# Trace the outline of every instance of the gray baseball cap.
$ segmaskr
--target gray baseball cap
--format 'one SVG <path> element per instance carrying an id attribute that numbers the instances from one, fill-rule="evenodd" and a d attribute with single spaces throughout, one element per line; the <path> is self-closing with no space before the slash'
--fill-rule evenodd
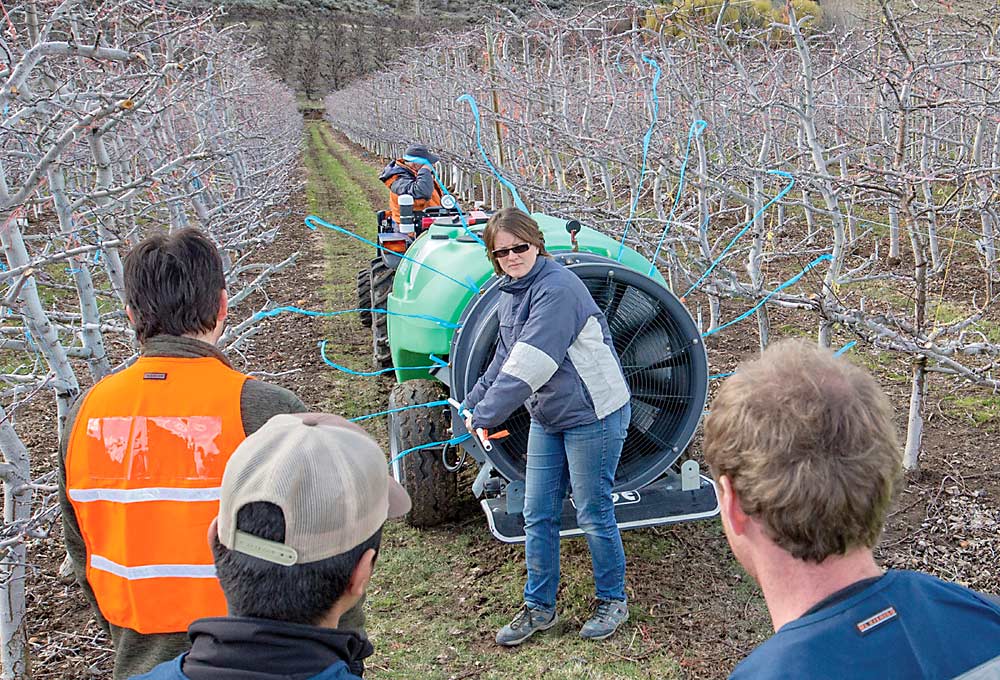
<path id="1" fill-rule="evenodd" d="M 278 414 L 239 445 L 228 462 L 223 476 L 217 528 L 220 542 L 229 549 L 286 566 L 313 562 L 348 552 L 374 535 L 387 519 L 404 515 L 412 507 L 408 493 L 389 475 L 386 458 L 377 443 L 358 426 L 333 413 Z M 246 504 L 263 501 L 275 504 L 282 510 L 285 522 L 285 539 L 283 543 L 263 539 L 238 530 L 236 526 L 237 513 Z"/>
<path id="2" fill-rule="evenodd" d="M 425 159 L 431 163 L 436 163 L 439 159 L 439 157 L 431 152 L 425 145 L 416 144 L 408 147 L 405 151 L 403 156 L 404 160 L 412 161 L 416 159 Z"/>

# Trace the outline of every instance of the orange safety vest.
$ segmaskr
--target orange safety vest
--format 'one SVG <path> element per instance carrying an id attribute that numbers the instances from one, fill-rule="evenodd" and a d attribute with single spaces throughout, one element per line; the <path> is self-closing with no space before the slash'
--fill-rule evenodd
<path id="1" fill-rule="evenodd" d="M 65 462 L 67 495 L 75 512 L 86 547 L 86 575 L 101 612 L 110 623 L 145 634 L 183 632 L 197 618 L 225 616 L 228 609 L 214 569 L 213 557 L 207 542 L 208 527 L 218 512 L 220 487 L 225 465 L 236 447 L 245 439 L 240 403 L 243 384 L 249 378 L 214 358 L 141 357 L 131 366 L 102 380 L 88 393 L 74 422 Z"/>
<path id="2" fill-rule="evenodd" d="M 431 197 L 428 199 L 420 199 L 414 198 L 413 211 L 421 211 L 428 207 L 437 207 L 441 205 L 443 193 L 435 179 Z M 397 175 L 384 180 L 384 183 L 390 190 L 390 207 L 392 218 L 398 225 L 400 222 L 400 211 L 397 194 L 391 190 L 391 187 L 395 180 L 400 178 Z M 403 161 L 397 159 L 397 164 L 403 164 Z"/>

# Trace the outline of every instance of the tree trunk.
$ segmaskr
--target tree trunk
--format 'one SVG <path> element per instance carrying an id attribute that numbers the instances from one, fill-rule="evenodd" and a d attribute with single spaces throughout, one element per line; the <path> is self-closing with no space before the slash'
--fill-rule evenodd
<path id="1" fill-rule="evenodd" d="M 2 680 L 21 680 L 28 677 L 27 654 L 27 635 L 25 625 L 26 603 L 25 599 L 26 547 L 23 541 L 18 541 L 5 549 L 0 560 L 0 663 Z M 29 486 L 31 479 L 29 453 L 10 424 L 6 414 L 0 406 L 0 451 L 4 455 L 3 474 L 3 506 L 4 522 L 8 526 L 16 522 L 26 523 L 31 518 L 32 492 Z"/>

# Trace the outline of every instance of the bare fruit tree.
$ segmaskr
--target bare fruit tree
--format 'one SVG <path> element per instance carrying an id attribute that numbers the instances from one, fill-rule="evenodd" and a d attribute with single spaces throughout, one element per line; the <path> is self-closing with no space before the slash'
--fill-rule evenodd
<path id="1" fill-rule="evenodd" d="M 795 1 L 764 15 L 725 2 L 713 13 L 658 6 L 613 5 L 567 17 L 538 11 L 525 21 L 512 16 L 403 54 L 398 65 L 328 96 L 327 118 L 356 142 L 388 158 L 415 140 L 431 146 L 444 158 L 440 177 L 460 197 L 499 206 L 502 190 L 481 156 L 486 152 L 535 210 L 575 217 L 626 241 L 653 258 L 676 292 L 701 317 L 702 304 L 709 308 L 705 336 L 755 316 L 761 347 L 768 343 L 769 314 L 790 309 L 813 316 L 822 346 L 858 341 L 873 355 L 905 356 L 912 366 L 905 466 L 917 468 L 928 374 L 996 390 L 1000 337 L 995 295 L 999 281 L 996 239 L 1000 144 L 997 9 L 947 14 L 939 4 L 914 0 L 900 14 L 888 0 L 870 4 L 865 13 L 824 19 L 817 4 Z M 478 144 L 470 108 L 458 97 L 473 94 L 483 112 Z"/>
<path id="2" fill-rule="evenodd" d="M 54 499 L 56 470 L 34 477 L 31 459 L 51 461 L 53 451 L 28 451 L 17 433 L 18 412 L 30 401 L 52 397 L 55 402 L 55 427 L 62 431 L 67 410 L 82 389 L 135 357 L 135 340 L 125 317 L 121 250 L 152 233 L 196 226 L 211 235 L 223 254 L 231 306 L 239 317 L 272 275 L 295 261 L 262 262 L 257 252 L 276 235 L 276 219 L 288 214 L 287 199 L 296 188 L 302 126 L 293 94 L 260 67 L 260 54 L 244 44 L 240 27 L 216 28 L 214 12 L 190 12 L 152 1 L 112 2 L 30 0 L 5 6 L 0 29 L 0 244 L 2 248 L 0 308 L 0 450 L 3 454 L 4 527 L 0 542 L 0 660 L 3 678 L 26 678 L 25 584 L 26 541 L 45 538 L 58 512 Z M 252 309 L 226 333 L 222 344 L 238 350 L 256 331 Z"/>

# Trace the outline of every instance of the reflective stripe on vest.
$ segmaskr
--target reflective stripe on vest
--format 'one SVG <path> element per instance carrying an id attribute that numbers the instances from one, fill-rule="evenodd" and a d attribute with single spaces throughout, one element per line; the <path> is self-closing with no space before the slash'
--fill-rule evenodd
<path id="1" fill-rule="evenodd" d="M 184 501 L 219 501 L 221 487 L 189 489 L 183 488 L 174 488 L 152 487 L 153 488 L 117 489 L 112 488 L 76 489 L 69 490 L 68 495 L 71 500 L 81 503 L 100 501 L 107 501 L 119 503 L 130 503 L 159 500 Z"/>
<path id="2" fill-rule="evenodd" d="M 137 566 L 133 567 L 118 564 L 99 555 L 91 555 L 88 562 L 93 569 L 107 572 L 129 580 L 136 580 L 165 577 L 192 578 L 216 578 L 215 565 L 202 565 L 172 564 Z"/>
<path id="3" fill-rule="evenodd" d="M 207 529 L 217 513 L 221 481 L 226 462 L 245 436 L 239 402 L 246 377 L 212 357 L 192 359 L 142 356 L 134 365 L 101 381 L 87 395 L 75 420 L 66 456 L 67 494 L 77 518 L 87 551 L 86 574 L 103 615 L 110 623 L 146 634 L 182 632 L 197 618 L 226 615 L 227 609 L 207 542 Z"/>
<path id="4" fill-rule="evenodd" d="M 420 199 L 414 198 L 413 211 L 421 211 L 428 207 L 437 207 L 441 205 L 443 193 L 435 179 L 430 199 Z M 392 191 L 391 187 L 395 180 L 399 178 L 397 175 L 384 180 L 384 184 L 390 189 L 390 209 L 393 220 L 398 224 L 400 223 L 400 210 L 398 200 L 398 195 Z"/>

